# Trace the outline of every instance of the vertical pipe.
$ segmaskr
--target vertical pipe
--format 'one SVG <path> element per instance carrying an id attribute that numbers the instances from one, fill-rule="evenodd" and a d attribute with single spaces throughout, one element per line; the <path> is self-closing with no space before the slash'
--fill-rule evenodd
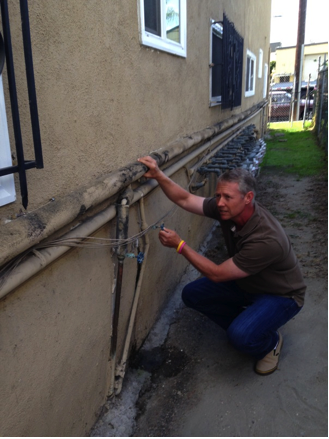
<path id="1" fill-rule="evenodd" d="M 315 126 L 318 130 L 319 114 L 320 92 L 320 70 L 321 60 L 321 56 L 319 56 L 318 59 L 318 68 L 316 81 L 317 81 L 316 89 L 317 89 L 315 94 L 314 96 L 313 109 L 315 116 Z"/>
<path id="2" fill-rule="evenodd" d="M 295 73 L 296 85 L 293 100 L 298 103 L 298 96 L 300 93 L 301 84 L 300 81 L 300 71 L 302 67 L 301 64 L 301 58 L 302 46 L 304 45 L 305 35 L 306 12 L 307 6 L 307 0 L 299 0 L 298 28 L 297 37 L 296 51 L 295 58 Z M 299 106 L 296 105 L 294 109 L 293 115 L 293 119 L 298 121 L 299 117 Z"/>
<path id="3" fill-rule="evenodd" d="M 300 112 L 300 102 L 301 94 L 302 76 L 303 66 L 304 48 L 304 44 L 301 45 L 300 63 L 299 76 L 298 80 L 299 86 L 297 96 L 297 107 L 298 111 L 296 120 L 299 120 Z"/>
<path id="4" fill-rule="evenodd" d="M 326 80 L 324 71 L 323 70 L 321 75 L 321 72 L 318 78 L 321 78 L 321 81 L 317 81 L 321 83 L 321 94 L 319 102 L 319 107 L 318 126 L 318 137 L 319 137 L 322 124 L 322 114 L 323 100 L 325 84 L 325 80 Z"/>
<path id="5" fill-rule="evenodd" d="M 115 303 L 113 319 L 113 323 L 111 346 L 111 356 L 114 356 L 116 352 L 117 342 L 118 329 L 121 294 L 122 289 L 123 269 L 123 265 L 125 257 L 125 245 L 119 245 L 117 249 L 117 254 L 118 264 L 116 284 L 115 293 Z M 129 214 L 128 212 L 129 206 L 127 198 L 123 197 L 117 206 L 117 240 L 123 240 L 127 239 L 128 235 L 128 228 Z"/>
<path id="6" fill-rule="evenodd" d="M 309 76 L 308 80 L 306 93 L 305 100 L 304 110 L 303 119 L 303 129 L 305 126 L 305 122 L 307 107 L 307 100 L 309 92 L 309 87 L 311 75 L 310 73 Z M 310 99 L 309 102 L 310 104 Z"/>
<path id="7" fill-rule="evenodd" d="M 150 244 L 149 243 L 149 239 L 147 233 L 144 236 L 144 260 L 142 264 L 136 287 L 132 306 L 129 321 L 128 327 L 125 340 L 123 352 L 121 360 L 116 369 L 115 395 L 117 395 L 121 392 L 123 380 L 126 371 L 126 367 L 129 351 L 131 341 L 132 333 L 135 323 L 136 314 L 138 305 L 145 268 Z M 148 226 L 146 222 L 144 204 L 144 198 L 140 198 L 139 203 L 140 201 L 141 227 L 142 231 L 146 230 Z"/>
<path id="8" fill-rule="evenodd" d="M 122 287 L 123 271 L 123 260 L 120 260 L 118 264 L 117 277 L 116 283 L 115 298 L 115 305 L 112 325 L 113 329 L 112 329 L 111 352 L 111 357 L 112 357 L 116 354 L 117 342 L 118 330 L 119 316 L 121 296 Z"/>
<path id="9" fill-rule="evenodd" d="M 296 85 L 296 72 L 294 72 L 293 92 L 292 95 L 291 103 L 290 114 L 291 126 L 293 126 L 294 114 L 294 110 L 295 104 L 294 106 L 295 98 L 294 100 L 295 95 Z"/>
<path id="10" fill-rule="evenodd" d="M 120 308 L 122 288 L 125 253 L 126 248 L 125 247 L 124 242 L 128 237 L 129 211 L 129 206 L 133 198 L 133 192 L 130 187 L 125 190 L 123 194 L 119 197 L 117 207 L 117 229 L 116 233 L 117 239 L 123 242 L 122 246 L 118 244 L 117 253 L 118 264 L 115 291 L 115 300 L 113 317 L 112 322 L 112 332 L 110 353 L 110 357 L 112 364 L 111 394 L 114 386 L 116 363 L 116 354 L 118 337 Z"/>

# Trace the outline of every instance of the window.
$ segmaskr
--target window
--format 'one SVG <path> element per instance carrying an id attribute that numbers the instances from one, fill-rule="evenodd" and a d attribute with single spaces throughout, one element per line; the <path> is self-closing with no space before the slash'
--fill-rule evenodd
<path id="1" fill-rule="evenodd" d="M 288 75 L 282 75 L 284 76 L 280 76 L 280 83 L 289 82 L 290 78 L 290 76 Z"/>
<path id="2" fill-rule="evenodd" d="M 186 57 L 186 0 L 140 0 L 140 12 L 141 40 L 142 44 L 160 50 L 184 57 Z"/>
<path id="3" fill-rule="evenodd" d="M 19 113 L 23 108 L 18 106 L 18 99 L 16 85 L 16 79 L 13 59 L 14 59 L 11 41 L 8 6 L 7 2 L 1 2 L 1 15 L 3 35 L 0 32 L 0 74 L 5 62 L 7 69 L 8 83 L 14 135 L 17 161 L 16 165 L 11 165 L 11 158 L 8 133 L 7 121 L 3 96 L 2 77 L 1 82 L 0 135 L 0 180 L 3 205 L 15 200 L 12 182 L 12 174 L 18 173 L 22 204 L 25 210 L 28 204 L 28 196 L 26 170 L 34 168 L 43 168 L 43 160 L 35 85 L 34 76 L 30 30 L 27 2 L 21 1 L 20 5 L 22 36 L 26 73 L 26 78 L 29 103 L 30 117 L 34 150 L 34 160 L 25 160 L 24 156 L 23 141 Z"/>
<path id="4" fill-rule="evenodd" d="M 3 90 L 2 75 L 0 71 L 0 159 L 1 167 L 5 167 L 12 166 L 11 152 L 10 148 L 8 130 L 4 95 Z M 15 187 L 13 174 L 0 177 L 0 206 L 2 206 L 15 201 L 16 199 Z"/>
<path id="5" fill-rule="evenodd" d="M 217 105 L 221 103 L 221 94 L 223 62 L 223 26 L 220 24 L 212 20 L 210 35 L 210 106 Z"/>
<path id="6" fill-rule="evenodd" d="M 247 49 L 247 53 L 246 74 L 246 78 L 245 95 L 246 97 L 255 95 L 255 76 L 256 62 L 256 58 L 254 54 L 248 50 Z"/>

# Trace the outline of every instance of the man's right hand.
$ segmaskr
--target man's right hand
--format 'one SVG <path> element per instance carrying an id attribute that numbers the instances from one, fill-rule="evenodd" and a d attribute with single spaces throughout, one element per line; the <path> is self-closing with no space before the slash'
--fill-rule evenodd
<path id="1" fill-rule="evenodd" d="M 142 163 L 148 167 L 149 169 L 144 175 L 144 177 L 150 178 L 154 178 L 155 179 L 159 176 L 161 172 L 156 161 L 156 160 L 149 156 L 144 156 L 146 157 L 138 158 L 138 161 Z"/>
<path id="2" fill-rule="evenodd" d="M 155 179 L 158 183 L 165 194 L 170 200 L 182 208 L 190 212 L 200 215 L 204 215 L 203 208 L 203 204 L 204 198 L 192 194 L 174 182 L 163 172 L 159 168 L 156 160 L 149 156 L 146 156 L 138 159 L 139 162 L 145 165 L 150 169 L 144 174 L 144 177 L 151 178 Z"/>

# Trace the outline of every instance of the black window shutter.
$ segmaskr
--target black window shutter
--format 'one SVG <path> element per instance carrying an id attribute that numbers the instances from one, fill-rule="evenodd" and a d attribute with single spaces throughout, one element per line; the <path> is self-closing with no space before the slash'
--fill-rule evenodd
<path id="1" fill-rule="evenodd" d="M 243 56 L 243 46 L 244 40 L 235 29 L 234 24 L 228 20 L 227 16 L 224 13 L 223 24 L 223 63 L 222 86 L 222 108 L 224 109 L 236 107 L 241 105 L 242 89 Z"/>

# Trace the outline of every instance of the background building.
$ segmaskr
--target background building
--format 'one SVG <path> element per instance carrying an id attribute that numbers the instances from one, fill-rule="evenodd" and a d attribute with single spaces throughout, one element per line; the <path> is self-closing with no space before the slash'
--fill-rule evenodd
<path id="1" fill-rule="evenodd" d="M 302 67 L 302 81 L 307 82 L 311 74 L 311 81 L 316 81 L 320 66 L 328 59 L 328 42 L 323 43 L 309 44 L 304 45 L 304 49 Z M 275 73 L 272 77 L 272 82 L 276 83 L 289 82 L 293 82 L 295 63 L 296 46 L 292 47 L 276 47 L 276 55 L 275 59 L 276 63 Z"/>

